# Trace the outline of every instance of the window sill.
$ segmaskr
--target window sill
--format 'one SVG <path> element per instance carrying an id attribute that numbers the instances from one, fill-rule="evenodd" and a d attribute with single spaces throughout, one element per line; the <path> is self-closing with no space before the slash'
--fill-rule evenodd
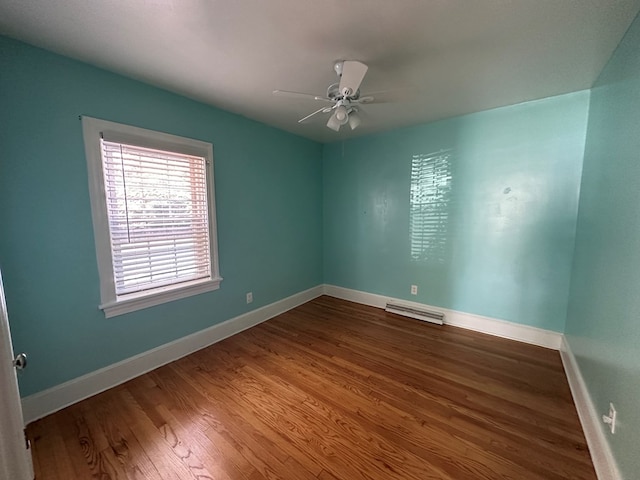
<path id="1" fill-rule="evenodd" d="M 222 278 L 220 277 L 211 280 L 192 282 L 193 283 L 183 285 L 177 288 L 173 287 L 168 287 L 154 291 L 153 293 L 142 293 L 137 296 L 128 296 L 128 298 L 106 303 L 99 306 L 100 309 L 104 311 L 105 317 L 109 318 L 180 299 L 219 289 Z"/>

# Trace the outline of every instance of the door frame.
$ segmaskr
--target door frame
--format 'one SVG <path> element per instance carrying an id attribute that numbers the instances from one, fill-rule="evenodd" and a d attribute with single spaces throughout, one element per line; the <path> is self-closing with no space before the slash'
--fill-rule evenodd
<path id="1" fill-rule="evenodd" d="M 2 275 L 0 271 L 0 453 L 2 457 L 0 464 L 0 477 L 21 480 L 33 480 L 34 476 L 31 451 L 28 447 L 24 429 L 24 422 L 16 373 L 14 366 L 14 354 L 11 339 Z"/>

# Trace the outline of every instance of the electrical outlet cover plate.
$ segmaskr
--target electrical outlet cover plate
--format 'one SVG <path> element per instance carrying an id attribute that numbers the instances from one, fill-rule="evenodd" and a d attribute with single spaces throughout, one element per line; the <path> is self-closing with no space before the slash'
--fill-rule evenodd
<path id="1" fill-rule="evenodd" d="M 617 412 L 612 402 L 609 406 L 610 407 L 609 414 L 610 419 L 611 417 L 610 429 L 612 434 L 615 434 Z"/>
<path id="2" fill-rule="evenodd" d="M 418 291 L 418 289 L 417 285 L 411 285 L 411 294 L 413 295 L 417 295 Z"/>
<path id="3" fill-rule="evenodd" d="M 253 299 L 252 292 L 248 292 L 246 295 L 246 302 L 247 304 L 252 303 Z"/>
<path id="4" fill-rule="evenodd" d="M 608 415 L 602 415 L 602 419 L 605 424 L 608 425 L 610 430 L 612 434 L 615 434 L 616 423 L 616 419 L 617 413 L 613 403 L 610 403 L 609 407 L 609 411 Z"/>

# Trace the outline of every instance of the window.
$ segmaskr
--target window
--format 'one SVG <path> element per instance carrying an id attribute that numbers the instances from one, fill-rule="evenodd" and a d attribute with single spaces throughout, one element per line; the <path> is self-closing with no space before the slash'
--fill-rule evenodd
<path id="1" fill-rule="evenodd" d="M 218 271 L 216 231 L 213 184 L 213 147 L 209 143 L 82 116 L 83 130 L 88 167 L 91 202 L 101 290 L 101 309 L 110 317 L 193 295 L 217 289 L 222 279 Z"/>

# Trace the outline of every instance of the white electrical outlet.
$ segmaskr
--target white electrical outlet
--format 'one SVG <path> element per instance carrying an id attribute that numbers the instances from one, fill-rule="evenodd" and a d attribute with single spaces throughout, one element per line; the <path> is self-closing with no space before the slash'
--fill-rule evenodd
<path id="1" fill-rule="evenodd" d="M 253 297 L 252 292 L 248 292 L 246 295 L 246 303 L 248 304 L 252 303 L 253 299 Z"/>
<path id="2" fill-rule="evenodd" d="M 610 403 L 609 408 L 609 414 L 607 415 L 603 415 L 602 418 L 603 422 L 608 425 L 612 434 L 616 434 L 615 433 L 616 420 L 617 412 L 613 404 L 614 403 Z"/>
<path id="3" fill-rule="evenodd" d="M 411 294 L 413 295 L 417 295 L 418 291 L 418 286 L 416 285 L 411 285 Z"/>

